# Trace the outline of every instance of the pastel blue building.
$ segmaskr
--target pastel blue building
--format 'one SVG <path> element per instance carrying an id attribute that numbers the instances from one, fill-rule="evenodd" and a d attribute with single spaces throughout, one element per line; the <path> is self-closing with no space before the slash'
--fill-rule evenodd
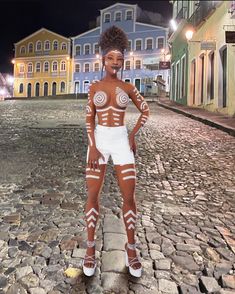
<path id="1" fill-rule="evenodd" d="M 72 92 L 77 93 L 87 93 L 88 87 L 92 81 L 101 79 L 101 70 L 102 62 L 100 49 L 98 45 L 98 41 L 101 33 L 109 27 L 113 25 L 117 26 L 124 30 L 128 37 L 129 45 L 128 49 L 125 53 L 125 59 L 122 79 L 127 82 L 131 82 L 145 95 L 157 94 L 161 85 L 168 92 L 170 82 L 169 78 L 170 74 L 170 69 L 160 69 L 159 64 L 160 61 L 166 61 L 167 54 L 168 50 L 167 46 L 168 28 L 161 25 L 151 24 L 151 19 L 157 19 L 161 15 L 150 12 L 143 11 L 136 5 L 117 3 L 113 5 L 101 10 L 96 22 L 96 27 L 90 30 L 72 38 L 73 54 Z M 148 23 L 143 22 L 146 20 Z"/>

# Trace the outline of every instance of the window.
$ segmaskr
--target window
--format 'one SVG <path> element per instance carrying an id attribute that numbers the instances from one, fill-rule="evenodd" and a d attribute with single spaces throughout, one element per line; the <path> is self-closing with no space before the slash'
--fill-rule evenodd
<path id="1" fill-rule="evenodd" d="M 49 70 L 49 62 L 46 61 L 44 64 L 44 72 L 48 72 Z"/>
<path id="2" fill-rule="evenodd" d="M 132 49 L 132 41 L 130 40 L 128 40 L 128 44 L 127 51 L 131 51 Z"/>
<path id="3" fill-rule="evenodd" d="M 23 93 L 23 84 L 22 82 L 19 86 L 19 93 Z"/>
<path id="4" fill-rule="evenodd" d="M 81 55 L 81 46 L 79 45 L 78 44 L 75 48 L 76 55 Z"/>
<path id="5" fill-rule="evenodd" d="M 164 48 L 164 38 L 161 37 L 157 39 L 157 48 L 160 49 Z"/>
<path id="6" fill-rule="evenodd" d="M 153 40 L 154 39 L 150 38 L 146 40 L 146 50 L 152 50 L 153 48 Z"/>
<path id="7" fill-rule="evenodd" d="M 61 50 L 67 50 L 67 46 L 66 43 L 62 43 L 61 48 Z"/>
<path id="8" fill-rule="evenodd" d="M 54 51 L 58 50 L 58 41 L 56 39 L 53 43 L 53 50 L 56 50 Z"/>
<path id="9" fill-rule="evenodd" d="M 125 70 L 130 70 L 130 61 L 128 60 L 126 61 L 125 62 Z"/>
<path id="10" fill-rule="evenodd" d="M 141 60 L 136 60 L 135 63 L 135 69 L 141 69 Z"/>
<path id="11" fill-rule="evenodd" d="M 52 64 L 52 71 L 55 72 L 58 70 L 58 62 L 56 61 L 55 60 Z"/>
<path id="12" fill-rule="evenodd" d="M 26 50 L 25 46 L 21 46 L 20 49 L 20 54 L 25 54 L 26 52 Z"/>
<path id="13" fill-rule="evenodd" d="M 84 66 L 84 70 L 85 72 L 89 72 L 90 70 L 90 64 L 89 63 L 85 63 Z"/>
<path id="14" fill-rule="evenodd" d="M 44 50 L 46 51 L 50 50 L 50 44 L 49 40 L 46 40 L 44 44 Z"/>
<path id="15" fill-rule="evenodd" d="M 94 46 L 94 51 L 93 49 L 94 53 L 95 54 L 99 54 L 99 47 L 98 43 L 95 43 Z"/>
<path id="16" fill-rule="evenodd" d="M 136 51 L 141 50 L 142 50 L 142 40 L 136 40 L 135 43 L 135 50 L 138 50 Z"/>
<path id="17" fill-rule="evenodd" d="M 61 93 L 65 93 L 65 82 L 62 81 L 60 85 L 60 91 Z"/>
<path id="18" fill-rule="evenodd" d="M 61 62 L 60 71 L 66 71 L 66 62 L 64 61 Z"/>
<path id="19" fill-rule="evenodd" d="M 42 49 L 42 42 L 41 41 L 37 41 L 36 46 L 36 51 L 41 51 Z"/>
<path id="20" fill-rule="evenodd" d="M 75 72 L 80 72 L 80 64 L 76 63 L 75 66 Z"/>
<path id="21" fill-rule="evenodd" d="M 128 10 L 127 12 L 126 10 L 126 20 L 132 20 L 133 18 L 133 11 L 132 10 Z"/>
<path id="22" fill-rule="evenodd" d="M 115 12 L 115 20 L 116 22 L 121 21 L 121 15 L 122 17 L 121 12 Z"/>
<path id="23" fill-rule="evenodd" d="M 104 16 L 104 21 L 105 23 L 109 23 L 111 20 L 111 14 L 109 13 L 105 13 Z"/>
<path id="24" fill-rule="evenodd" d="M 32 73 L 33 71 L 33 67 L 32 63 L 28 63 L 27 70 L 28 73 Z"/>
<path id="25" fill-rule="evenodd" d="M 25 70 L 24 65 L 25 64 L 20 64 L 19 69 L 19 73 L 24 73 Z"/>
<path id="26" fill-rule="evenodd" d="M 41 70 L 41 64 L 42 63 L 38 62 L 36 64 L 36 72 L 40 72 Z"/>
<path id="27" fill-rule="evenodd" d="M 99 63 L 97 61 L 94 65 L 94 71 L 99 71 Z"/>
<path id="28" fill-rule="evenodd" d="M 29 43 L 28 48 L 28 52 L 31 53 L 33 52 L 33 43 Z"/>
<path id="29" fill-rule="evenodd" d="M 84 53 L 85 55 L 89 55 L 90 53 L 90 44 L 85 44 L 84 47 Z"/>

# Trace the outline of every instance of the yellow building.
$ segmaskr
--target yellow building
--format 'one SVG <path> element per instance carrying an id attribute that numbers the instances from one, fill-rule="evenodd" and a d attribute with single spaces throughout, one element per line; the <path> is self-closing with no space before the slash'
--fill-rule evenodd
<path id="1" fill-rule="evenodd" d="M 14 44 L 15 45 L 14 72 L 14 97 L 32 97 L 65 94 L 69 94 L 71 74 L 70 70 L 71 66 L 70 53 L 71 44 L 70 39 L 46 29 L 43 28 Z"/>
<path id="2" fill-rule="evenodd" d="M 235 58 L 235 1 L 218 1 L 218 4 L 196 29 L 191 40 L 188 43 L 189 78 L 188 89 L 188 105 L 193 105 L 204 108 L 211 111 L 216 111 L 231 116 L 235 115 L 235 65 L 234 67 Z M 203 15 L 204 7 L 199 5 L 194 15 L 196 20 L 197 15 Z M 217 1 L 204 1 L 203 4 L 207 3 L 212 4 Z M 226 37 L 230 35 L 230 40 Z"/>

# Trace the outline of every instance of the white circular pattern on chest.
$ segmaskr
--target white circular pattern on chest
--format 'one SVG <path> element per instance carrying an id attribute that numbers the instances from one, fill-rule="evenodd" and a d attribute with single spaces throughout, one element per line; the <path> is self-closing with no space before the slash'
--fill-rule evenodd
<path id="1" fill-rule="evenodd" d="M 116 101 L 118 106 L 122 107 L 126 107 L 129 101 L 129 97 L 126 92 L 125 92 L 121 89 L 118 87 L 116 89 Z"/>
<path id="2" fill-rule="evenodd" d="M 96 92 L 93 99 L 94 99 L 94 104 L 97 106 L 104 106 L 107 102 L 107 95 L 106 93 L 102 91 L 97 91 L 99 92 Z"/>

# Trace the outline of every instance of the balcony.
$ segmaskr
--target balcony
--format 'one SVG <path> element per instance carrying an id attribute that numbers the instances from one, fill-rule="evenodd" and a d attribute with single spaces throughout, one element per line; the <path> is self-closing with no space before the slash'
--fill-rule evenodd
<path id="1" fill-rule="evenodd" d="M 183 19 L 187 19 L 188 15 L 187 14 L 187 7 L 182 7 L 176 16 L 176 21 L 178 21 L 178 22 Z"/>
<path id="2" fill-rule="evenodd" d="M 194 12 L 189 19 L 189 23 L 190 23 L 195 27 L 197 27 L 200 23 L 204 21 L 209 14 L 214 11 L 216 7 L 220 4 L 221 1 L 200 1 L 198 4 L 198 6 Z"/>

